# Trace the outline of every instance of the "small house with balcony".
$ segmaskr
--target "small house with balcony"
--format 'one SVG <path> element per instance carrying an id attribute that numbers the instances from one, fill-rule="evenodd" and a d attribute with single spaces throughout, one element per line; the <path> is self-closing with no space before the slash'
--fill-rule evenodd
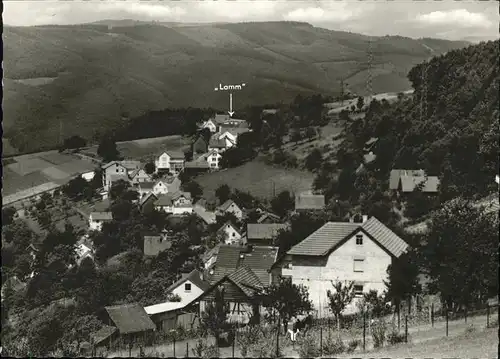
<path id="1" fill-rule="evenodd" d="M 112 221 L 113 217 L 112 218 L 112 213 L 108 211 L 104 212 L 94 212 L 90 213 L 89 218 L 89 228 L 90 230 L 101 231 L 103 223 L 109 222 Z"/>
<path id="2" fill-rule="evenodd" d="M 155 160 L 156 172 L 159 173 L 170 173 L 176 175 L 180 173 L 184 168 L 185 160 L 185 156 L 183 152 L 173 151 L 165 151 L 160 154 Z"/>

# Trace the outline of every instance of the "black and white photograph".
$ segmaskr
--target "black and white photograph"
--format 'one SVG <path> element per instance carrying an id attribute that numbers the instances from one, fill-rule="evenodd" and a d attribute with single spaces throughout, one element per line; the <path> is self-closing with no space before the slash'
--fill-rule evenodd
<path id="1" fill-rule="evenodd" d="M 366 0 L 4 0 L 2 7 L 2 136 L 1 357 L 28 358 L 498 358 L 499 272 L 500 18 L 498 1 Z"/>

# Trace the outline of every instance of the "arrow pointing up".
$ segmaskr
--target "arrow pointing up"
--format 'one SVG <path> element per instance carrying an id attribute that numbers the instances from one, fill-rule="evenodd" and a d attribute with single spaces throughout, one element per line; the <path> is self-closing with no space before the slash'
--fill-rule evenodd
<path id="1" fill-rule="evenodd" d="M 232 94 L 230 91 L 229 96 L 230 104 L 230 108 L 228 112 L 228 113 L 230 116 L 231 118 L 234 113 L 233 110 L 232 98 Z"/>

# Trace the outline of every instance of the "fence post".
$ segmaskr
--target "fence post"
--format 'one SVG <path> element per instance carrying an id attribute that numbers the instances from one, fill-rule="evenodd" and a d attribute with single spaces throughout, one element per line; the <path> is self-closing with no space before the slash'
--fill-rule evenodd
<path id="1" fill-rule="evenodd" d="M 409 316 L 405 315 L 405 343 L 408 343 L 408 317 Z"/>
<path id="2" fill-rule="evenodd" d="M 449 319 L 448 314 L 449 316 L 448 312 L 448 308 L 446 306 L 446 314 L 445 312 L 446 320 L 446 336 L 448 336 L 448 323 L 449 325 L 448 321 Z"/>
<path id="3" fill-rule="evenodd" d="M 465 323 L 467 323 L 467 308 L 465 308 L 464 311 Z"/>
<path id="4" fill-rule="evenodd" d="M 176 356 L 176 340 L 174 335 L 173 340 L 173 355 L 175 359 Z"/>
<path id="5" fill-rule="evenodd" d="M 431 306 L 431 324 L 433 328 L 434 326 L 434 303 L 432 303 Z"/>
<path id="6" fill-rule="evenodd" d="M 189 342 L 186 342 L 186 356 L 188 359 L 189 355 Z"/>
<path id="7" fill-rule="evenodd" d="M 232 358 L 235 358 L 235 345 L 237 333 L 236 327 L 235 326 L 234 331 L 232 347 Z"/>
<path id="8" fill-rule="evenodd" d="M 488 302 L 487 307 L 487 319 L 486 328 L 489 328 L 489 323 L 490 311 L 490 307 Z"/>
<path id="9" fill-rule="evenodd" d="M 363 351 L 366 351 L 366 314 L 363 310 Z"/>
<path id="10" fill-rule="evenodd" d="M 280 328 L 278 324 L 277 330 L 276 345 L 276 357 L 279 357 L 279 340 Z"/>
<path id="11" fill-rule="evenodd" d="M 398 333 L 400 329 L 400 315 L 401 307 L 401 303 L 398 303 L 397 313 L 398 325 Z"/>
<path id="12" fill-rule="evenodd" d="M 320 327 L 320 355 L 322 358 L 323 350 L 323 340 L 322 331 L 322 327 Z"/>

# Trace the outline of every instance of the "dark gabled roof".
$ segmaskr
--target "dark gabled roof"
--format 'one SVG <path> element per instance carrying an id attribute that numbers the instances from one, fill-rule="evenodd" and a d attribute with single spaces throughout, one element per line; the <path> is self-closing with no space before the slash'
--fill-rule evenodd
<path id="1" fill-rule="evenodd" d="M 216 223 L 216 217 L 215 213 L 207 211 L 206 209 L 199 205 L 194 205 L 193 207 L 193 211 L 207 224 L 211 224 Z"/>
<path id="2" fill-rule="evenodd" d="M 209 148 L 226 148 L 226 143 L 224 139 L 212 138 L 211 138 L 209 142 Z"/>
<path id="3" fill-rule="evenodd" d="M 158 197 L 158 200 L 154 202 L 155 207 L 156 206 L 169 206 L 173 205 L 173 201 L 174 201 L 182 196 L 183 196 L 187 199 L 191 199 L 191 194 L 188 192 L 175 191 L 177 192 L 169 193 L 165 194 Z"/>
<path id="4" fill-rule="evenodd" d="M 426 176 L 411 176 L 403 175 L 400 177 L 401 185 L 401 192 L 411 192 L 415 191 L 418 186 L 423 184 L 422 188 L 422 192 L 427 192 L 425 193 L 434 192 L 438 192 L 439 181 L 438 177 L 434 176 L 424 177 Z"/>
<path id="5" fill-rule="evenodd" d="M 136 169 L 140 169 L 142 165 L 140 161 L 132 160 L 122 160 L 124 161 L 120 161 L 119 163 L 128 170 L 131 171 Z"/>
<path id="6" fill-rule="evenodd" d="M 232 200 L 230 199 L 226 201 L 221 205 L 217 207 L 217 210 L 223 212 L 227 211 L 229 208 L 233 203 L 239 208 L 239 206 Z"/>
<path id="7" fill-rule="evenodd" d="M 421 169 L 417 170 L 396 169 L 392 169 L 390 173 L 389 184 L 389 189 L 393 190 L 397 190 L 398 189 L 401 176 L 425 176 L 425 171 Z"/>
<path id="8" fill-rule="evenodd" d="M 102 328 L 95 332 L 90 335 L 91 342 L 95 345 L 99 344 L 108 338 L 117 331 L 117 328 L 112 326 L 105 325 Z"/>
<path id="9" fill-rule="evenodd" d="M 262 283 L 254 272 L 248 267 L 243 265 L 233 272 L 227 275 L 227 278 L 237 285 L 247 296 L 252 297 L 255 293 L 255 291 L 264 288 Z"/>
<path id="10" fill-rule="evenodd" d="M 140 182 L 139 185 L 140 189 L 152 189 L 155 185 L 158 182 L 152 181 L 143 181 L 145 182 Z"/>
<path id="11" fill-rule="evenodd" d="M 121 334 L 135 333 L 150 330 L 155 330 L 156 327 L 142 306 L 137 303 L 131 303 L 133 304 L 128 304 L 113 306 L 107 306 L 105 309 L 109 316 Z"/>
<path id="12" fill-rule="evenodd" d="M 203 291 L 207 291 L 210 287 L 210 283 L 209 282 L 202 279 L 202 275 L 201 272 L 196 269 L 192 271 L 187 275 L 175 282 L 166 289 L 166 293 L 169 293 L 184 283 L 189 280 L 191 282 Z"/>
<path id="13" fill-rule="evenodd" d="M 150 192 L 143 196 L 144 197 L 140 200 L 140 204 L 141 206 L 152 197 L 155 202 L 158 198 L 158 197 L 154 192 Z"/>
<path id="14" fill-rule="evenodd" d="M 295 197 L 295 210 L 319 210 L 325 208 L 325 199 L 324 195 L 302 194 Z"/>
<path id="15" fill-rule="evenodd" d="M 301 242 L 291 248 L 287 253 L 291 255 L 318 256 L 325 256 L 344 240 L 354 234 L 357 230 L 361 230 L 374 239 L 389 252 L 395 257 L 399 257 L 407 248 L 408 244 L 373 216 L 364 223 L 338 222 L 328 222 Z"/>
<path id="16" fill-rule="evenodd" d="M 257 223 L 261 223 L 268 218 L 269 218 L 275 221 L 279 221 L 280 219 L 281 218 L 277 215 L 269 212 L 265 212 L 258 218 Z"/>
<path id="17" fill-rule="evenodd" d="M 247 224 L 247 239 L 271 239 L 275 237 L 281 230 L 285 230 L 290 227 L 286 224 L 275 223 L 269 224 L 261 224 L 263 223 L 255 224 Z"/>
<path id="18" fill-rule="evenodd" d="M 277 248 L 275 247 L 253 246 L 255 247 L 247 246 L 221 245 L 218 252 L 213 276 L 211 280 L 212 283 L 233 272 L 242 266 L 246 266 L 253 271 L 264 287 L 270 284 L 269 274 L 268 271 L 272 266 L 276 260 L 277 252 Z"/>

